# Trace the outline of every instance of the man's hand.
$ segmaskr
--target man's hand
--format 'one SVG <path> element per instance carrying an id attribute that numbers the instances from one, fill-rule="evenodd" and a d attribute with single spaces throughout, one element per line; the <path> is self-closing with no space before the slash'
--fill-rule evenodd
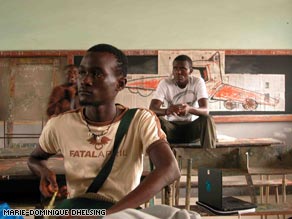
<path id="1" fill-rule="evenodd" d="M 41 194 L 46 197 L 50 197 L 55 193 L 53 192 L 58 191 L 58 197 L 66 197 L 67 195 L 67 188 L 68 187 L 64 186 L 60 188 L 59 187 L 56 180 L 56 174 L 52 170 L 48 168 L 46 162 L 49 157 L 53 156 L 53 154 L 50 154 L 46 152 L 38 145 L 31 154 L 28 160 L 28 166 L 29 168 L 32 172 L 40 177 L 40 186 L 39 186 Z"/>
<path id="2" fill-rule="evenodd" d="M 178 116 L 184 116 L 188 114 L 190 109 L 190 106 L 187 104 L 178 104 L 174 105 L 171 105 L 167 110 L 167 114 L 170 115 L 170 114 Z"/>
<path id="3" fill-rule="evenodd" d="M 190 113 L 191 106 L 190 106 L 187 104 L 182 104 L 179 108 L 179 110 L 180 116 L 184 116 Z"/>
<path id="4" fill-rule="evenodd" d="M 57 197 L 67 197 L 68 193 L 67 188 L 67 186 L 62 186 L 60 189 L 56 181 L 56 176 L 54 172 L 49 170 L 47 172 L 41 176 L 40 185 L 40 190 L 44 197 L 51 197 L 54 193 L 56 191 L 58 191 Z"/>
<path id="5" fill-rule="evenodd" d="M 56 174 L 52 171 L 48 169 L 48 170 L 43 173 L 42 173 L 40 181 L 40 190 L 44 197 L 50 197 L 55 193 L 53 192 L 58 191 L 58 185 L 56 179 Z"/>

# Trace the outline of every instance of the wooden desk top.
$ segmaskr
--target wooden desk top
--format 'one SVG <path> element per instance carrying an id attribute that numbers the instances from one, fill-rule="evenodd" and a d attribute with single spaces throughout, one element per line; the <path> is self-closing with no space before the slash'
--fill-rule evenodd
<path id="1" fill-rule="evenodd" d="M 235 140 L 222 140 L 217 143 L 217 147 L 239 147 L 237 146 L 244 147 L 265 147 L 275 145 L 284 145 L 282 141 L 276 139 L 270 138 L 239 138 Z"/>
<path id="2" fill-rule="evenodd" d="M 231 139 L 233 140 L 225 139 L 227 140 L 222 139 L 218 140 L 220 141 L 216 143 L 216 148 L 238 147 L 267 147 L 275 145 L 282 145 L 284 146 L 283 142 L 279 140 L 271 138 L 239 138 L 235 139 Z M 174 148 L 187 148 L 202 149 L 200 145 L 197 143 L 181 143 L 177 144 L 171 144 L 171 147 Z"/>
<path id="3" fill-rule="evenodd" d="M 253 139 L 248 146 L 244 141 L 237 141 L 236 144 L 232 143 L 230 147 L 227 145 L 213 149 L 207 148 L 195 147 L 189 144 L 170 145 L 177 159 L 182 159 L 182 168 L 186 168 L 187 159 L 192 158 L 192 167 L 196 169 L 201 166 L 212 168 L 218 168 L 225 169 L 232 168 L 236 169 L 249 170 L 248 173 L 252 175 L 257 174 L 265 174 L 269 172 L 272 174 L 291 173 L 292 169 L 292 159 L 291 161 L 292 152 L 291 147 L 281 144 L 277 145 L 273 144 L 274 140 L 262 142 L 257 144 L 255 139 Z"/>
<path id="4" fill-rule="evenodd" d="M 222 175 L 225 176 L 239 176 L 250 175 L 247 171 L 243 169 L 233 168 L 225 168 L 227 169 L 221 168 L 222 172 Z M 198 176 L 198 169 L 192 169 L 191 171 L 191 175 L 194 176 Z M 181 174 L 182 176 L 187 175 L 187 170 L 185 169 L 181 169 Z"/>
<path id="5" fill-rule="evenodd" d="M 263 167 L 250 167 L 252 168 L 248 168 L 248 173 L 251 175 L 277 175 L 288 174 L 292 174 L 292 168 L 287 167 L 279 168 Z"/>
<path id="6" fill-rule="evenodd" d="M 30 170 L 27 165 L 27 161 L 28 157 L 19 157 L 15 158 L 0 158 L 0 180 L 22 179 L 30 179 L 39 178 L 33 174 Z M 56 156 L 54 157 L 50 157 L 47 162 L 48 162 L 48 167 L 53 170 L 58 175 L 64 175 L 65 172 L 63 158 L 61 157 Z M 148 164 L 144 165 L 144 170 L 142 174 L 143 176 L 147 176 L 150 172 L 150 168 L 149 168 L 145 170 L 145 166 Z"/>
<path id="7" fill-rule="evenodd" d="M 5 159 L 0 159 L 0 180 L 22 179 L 30 179 L 37 178 L 29 169 L 27 165 L 27 157 L 21 157 L 23 158 Z M 57 175 L 63 175 L 64 171 L 63 158 L 59 157 L 53 157 L 48 160 L 48 164 L 49 168 L 51 168 L 55 171 Z"/>

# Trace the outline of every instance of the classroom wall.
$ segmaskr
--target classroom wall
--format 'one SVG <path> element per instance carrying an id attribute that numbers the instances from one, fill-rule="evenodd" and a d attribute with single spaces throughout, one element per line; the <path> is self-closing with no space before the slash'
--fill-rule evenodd
<path id="1" fill-rule="evenodd" d="M 292 0 L 225 0 L 215 1 L 186 0 L 182 1 L 166 0 L 149 0 L 145 1 L 129 0 L 113 0 L 109 1 L 93 0 L 80 1 L 76 0 L 52 0 L 48 1 L 30 0 L 0 0 L 0 27 L 1 31 L 0 50 L 35 50 L 66 49 L 85 49 L 94 44 L 102 42 L 111 43 L 122 49 L 292 49 Z"/>
<path id="2" fill-rule="evenodd" d="M 23 1 L 19 0 L 0 0 L 0 27 L 1 31 L 0 46 L 0 51 L 11 50 L 75 50 L 86 49 L 94 44 L 103 42 L 112 44 L 122 49 L 292 49 L 292 0 L 230 0 L 212 1 L 186 0 L 182 1 L 164 0 L 149 0 L 145 1 L 129 0 L 113 0 L 109 1 L 93 0 L 80 1 L 76 0 L 52 0 L 48 1 L 30 0 Z M 291 132 L 292 126 L 290 121 L 286 123 L 261 123 L 255 124 L 251 123 L 237 124 L 218 124 L 218 131 L 222 134 L 238 137 L 273 137 L 284 140 L 288 145 L 292 145 Z"/>

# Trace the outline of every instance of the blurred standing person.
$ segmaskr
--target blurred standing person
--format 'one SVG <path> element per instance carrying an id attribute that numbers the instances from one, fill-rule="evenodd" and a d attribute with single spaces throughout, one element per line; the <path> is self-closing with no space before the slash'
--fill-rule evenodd
<path id="1" fill-rule="evenodd" d="M 48 118 L 52 117 L 53 115 L 57 115 L 64 112 L 75 109 L 79 107 L 79 101 L 77 89 L 77 82 L 78 70 L 77 66 L 71 64 L 66 66 L 65 66 L 64 70 L 66 74 L 66 83 L 63 84 L 55 87 L 54 88 L 50 96 L 47 110 L 47 114 Z"/>

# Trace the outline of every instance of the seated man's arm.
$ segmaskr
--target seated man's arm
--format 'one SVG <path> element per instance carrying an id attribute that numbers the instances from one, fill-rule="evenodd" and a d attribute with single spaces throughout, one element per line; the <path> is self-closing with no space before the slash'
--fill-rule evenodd
<path id="1" fill-rule="evenodd" d="M 162 102 L 160 100 L 156 99 L 152 99 L 150 104 L 149 109 L 153 111 L 157 116 L 173 115 L 180 115 L 180 111 L 184 108 L 182 108 L 182 104 L 172 105 L 167 108 L 161 108 L 162 104 Z"/>
<path id="2" fill-rule="evenodd" d="M 53 154 L 46 153 L 42 148 L 38 145 L 34 150 L 29 157 L 28 162 L 28 166 L 33 173 L 40 177 L 40 190 L 42 194 L 46 197 L 48 197 L 52 196 L 55 191 L 58 190 L 58 185 L 56 180 L 56 176 L 54 172 L 48 168 L 46 163 L 47 159 L 53 155 Z"/>
<path id="3" fill-rule="evenodd" d="M 182 115 L 190 113 L 191 114 L 199 116 L 205 116 L 209 114 L 208 105 L 208 99 L 206 98 L 202 98 L 198 100 L 199 108 L 197 108 L 190 106 L 187 104 L 183 104 L 183 108 L 181 113 Z"/>
<path id="4" fill-rule="evenodd" d="M 166 115 L 166 109 L 162 109 L 161 106 L 162 106 L 162 102 L 160 100 L 156 99 L 152 99 L 150 104 L 149 109 L 153 111 L 157 116 L 162 116 Z"/>
<path id="5" fill-rule="evenodd" d="M 109 209 L 107 211 L 108 214 L 112 213 L 128 208 L 135 208 L 144 203 L 150 199 L 155 195 L 164 187 L 180 177 L 180 172 L 178 167 L 177 162 L 167 142 L 163 140 L 159 140 L 150 146 L 148 152 L 151 160 L 156 168 L 139 184 L 139 186 L 122 199 L 119 202 Z"/>
<path id="6" fill-rule="evenodd" d="M 66 100 L 66 91 L 62 86 L 58 86 L 54 88 L 50 96 L 48 105 L 47 112 L 48 117 L 50 117 L 53 115 L 57 115 L 63 112 L 65 108 L 66 109 L 70 109 L 70 104 L 69 97 L 67 94 L 68 98 Z"/>

